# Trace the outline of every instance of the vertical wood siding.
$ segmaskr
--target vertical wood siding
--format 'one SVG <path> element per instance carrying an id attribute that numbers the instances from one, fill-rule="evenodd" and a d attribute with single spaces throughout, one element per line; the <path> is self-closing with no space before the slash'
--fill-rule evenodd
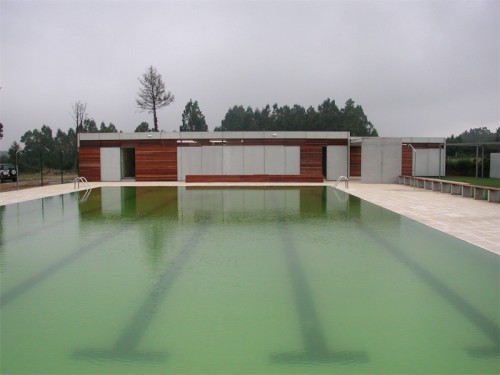
<path id="1" fill-rule="evenodd" d="M 136 181 L 177 181 L 177 146 L 145 145 L 137 145 L 135 151 L 136 175 Z"/>
<path id="2" fill-rule="evenodd" d="M 80 148 L 78 157 L 79 159 L 79 176 L 85 177 L 88 181 L 95 182 L 101 180 L 100 157 L 100 147 L 93 147 L 91 148 Z"/>
<path id="3" fill-rule="evenodd" d="M 326 142 L 320 140 L 320 141 L 311 140 L 300 146 L 300 175 L 322 175 L 322 149 Z"/>
<path id="4" fill-rule="evenodd" d="M 361 146 L 354 146 L 350 148 L 350 176 L 356 177 L 360 177 L 361 175 Z"/>
<path id="5" fill-rule="evenodd" d="M 412 175 L 413 155 L 413 150 L 410 148 L 406 146 L 402 146 L 402 155 L 401 174 L 404 175 Z"/>

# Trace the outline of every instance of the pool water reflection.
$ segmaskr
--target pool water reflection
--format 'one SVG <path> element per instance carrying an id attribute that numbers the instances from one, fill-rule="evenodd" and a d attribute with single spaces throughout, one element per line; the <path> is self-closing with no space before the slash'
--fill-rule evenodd
<path id="1" fill-rule="evenodd" d="M 84 202 L 77 193 L 0 207 L 1 345 L 0 353 L 1 373 L 101 373 L 262 373 L 369 373 L 499 373 L 500 257 L 337 190 L 323 187 L 227 188 L 144 187 L 110 187 L 93 190 Z"/>

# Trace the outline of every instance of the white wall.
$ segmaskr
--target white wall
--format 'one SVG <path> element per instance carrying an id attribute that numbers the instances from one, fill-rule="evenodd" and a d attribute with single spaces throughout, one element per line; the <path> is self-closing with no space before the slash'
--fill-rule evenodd
<path id="1" fill-rule="evenodd" d="M 265 174 L 265 169 L 264 146 L 240 146 L 243 147 L 244 169 L 241 174 L 251 175 L 254 174 Z"/>
<path id="2" fill-rule="evenodd" d="M 415 168 L 414 175 L 419 176 L 444 176 L 445 154 L 444 150 L 434 149 L 416 149 L 413 154 Z M 441 168 L 439 167 L 441 162 Z"/>
<path id="3" fill-rule="evenodd" d="M 244 157 L 243 159 L 244 152 L 243 148 L 239 146 L 233 147 L 223 147 L 223 161 L 222 159 L 223 174 L 230 175 L 241 174 L 244 169 Z"/>
<path id="4" fill-rule="evenodd" d="M 327 146 L 327 173 L 326 180 L 337 180 L 341 176 L 347 176 L 348 174 L 347 164 L 348 156 L 348 146 Z"/>
<path id="5" fill-rule="evenodd" d="M 285 175 L 300 175 L 300 146 L 285 146 Z"/>
<path id="6" fill-rule="evenodd" d="M 491 153 L 490 156 L 490 178 L 500 178 L 500 153 Z"/>
<path id="7" fill-rule="evenodd" d="M 223 172 L 222 162 L 223 160 L 222 150 L 222 146 L 207 146 L 205 147 L 201 147 L 202 159 L 202 174 L 213 175 L 221 175 Z"/>
<path id="8" fill-rule="evenodd" d="M 396 183 L 399 175 L 401 174 L 402 151 L 402 143 L 401 139 L 395 138 L 365 138 L 362 142 L 361 169 L 361 178 L 363 183 Z"/>
<path id="9" fill-rule="evenodd" d="M 101 168 L 101 181 L 121 181 L 121 151 L 119 147 L 107 148 L 100 148 Z"/>
<path id="10" fill-rule="evenodd" d="M 264 149 L 264 174 L 268 174 L 281 175 L 285 174 L 286 155 L 285 154 L 285 146 L 266 146 Z"/>
<path id="11" fill-rule="evenodd" d="M 177 160 L 178 180 L 184 181 L 186 175 L 198 175 L 202 174 L 202 156 L 201 147 L 177 147 Z"/>
<path id="12" fill-rule="evenodd" d="M 178 147 L 177 157 L 178 165 L 178 180 L 184 181 L 186 175 L 241 175 L 264 174 L 279 174 L 300 175 L 300 146 L 202 146 L 200 147 Z"/>

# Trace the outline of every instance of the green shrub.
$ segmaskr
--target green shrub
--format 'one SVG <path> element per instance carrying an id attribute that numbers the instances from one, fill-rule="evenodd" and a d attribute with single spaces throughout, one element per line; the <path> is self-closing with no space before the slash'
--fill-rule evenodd
<path id="1" fill-rule="evenodd" d="M 448 157 L 446 161 L 446 174 L 456 176 L 476 176 L 476 157 Z M 484 162 L 484 169 L 481 160 L 479 160 L 478 169 L 480 176 L 482 167 L 484 172 L 484 177 L 489 177 L 489 165 L 490 163 L 489 158 L 485 158 L 483 162 Z"/>

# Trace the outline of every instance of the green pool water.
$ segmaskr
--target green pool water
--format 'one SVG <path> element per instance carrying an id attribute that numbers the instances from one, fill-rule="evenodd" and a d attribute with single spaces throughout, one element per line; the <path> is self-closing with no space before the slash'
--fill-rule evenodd
<path id="1" fill-rule="evenodd" d="M 500 257 L 332 188 L 315 187 L 257 188 L 111 187 L 93 190 L 88 197 L 75 193 L 0 207 L 0 284 L 0 374 L 343 374 L 496 374 L 500 372 Z"/>

